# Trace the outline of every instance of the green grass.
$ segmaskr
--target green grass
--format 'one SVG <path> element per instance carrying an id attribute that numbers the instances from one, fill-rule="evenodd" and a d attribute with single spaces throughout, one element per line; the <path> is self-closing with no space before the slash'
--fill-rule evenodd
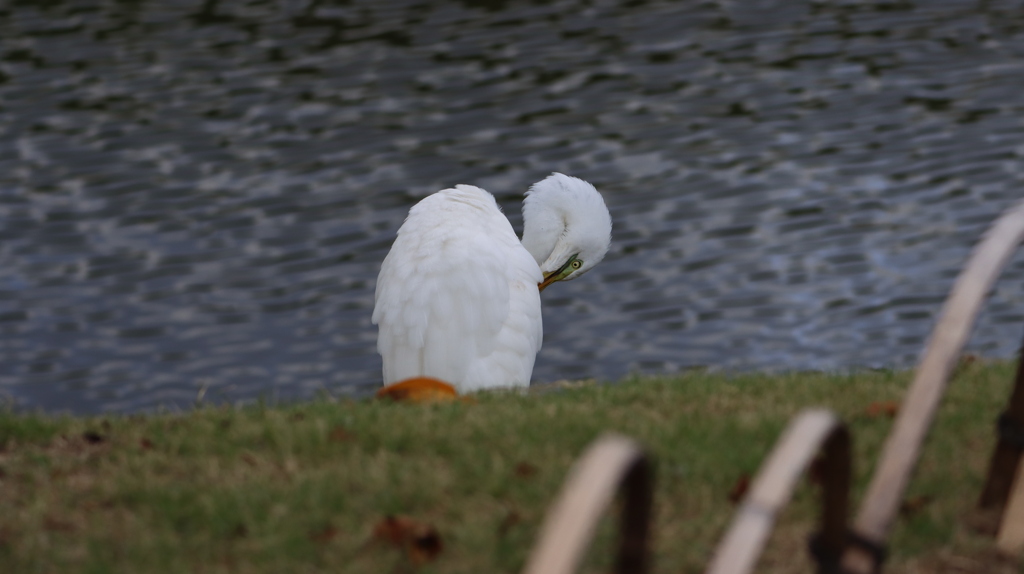
<path id="1" fill-rule="evenodd" d="M 0 572 L 82 572 L 313 572 L 380 573 L 416 571 L 453 573 L 516 572 L 521 569 L 545 513 L 577 455 L 603 431 L 617 431 L 639 440 L 656 457 L 655 534 L 656 572 L 700 572 L 736 508 L 727 497 L 739 476 L 755 472 L 791 416 L 808 406 L 833 408 L 851 427 L 854 439 L 857 504 L 893 420 L 865 413 L 871 402 L 901 399 L 909 382 L 910 372 L 865 372 L 852 374 L 722 375 L 701 373 L 672 378 L 639 378 L 612 385 L 588 385 L 549 392 L 480 394 L 470 402 L 425 405 L 323 401 L 279 407 L 203 408 L 187 414 L 61 418 L 0 412 Z M 907 497 L 930 501 L 901 519 L 893 532 L 891 571 L 925 571 L 950 559 L 974 560 L 993 543 L 967 527 L 993 443 L 993 422 L 1007 399 L 1014 365 L 977 362 L 962 369 L 950 387 Z M 816 492 L 804 484 L 770 542 L 760 570 L 778 572 L 811 571 L 802 547 L 814 521 Z M 373 537 L 374 526 L 388 515 L 403 515 L 435 528 L 444 546 L 434 561 L 417 565 L 406 553 Z M 600 532 L 584 571 L 606 570 L 613 525 L 609 519 Z"/>

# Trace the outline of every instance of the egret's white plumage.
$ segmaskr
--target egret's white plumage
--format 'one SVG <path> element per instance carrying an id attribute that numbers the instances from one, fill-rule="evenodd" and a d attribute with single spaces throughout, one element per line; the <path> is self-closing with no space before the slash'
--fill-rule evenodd
<path id="1" fill-rule="evenodd" d="M 610 243 L 611 220 L 601 195 L 586 181 L 556 173 L 530 187 L 523 205 L 524 235 L 521 243 L 491 194 L 475 186 L 461 185 L 428 196 L 412 208 L 384 262 L 378 278 L 372 322 L 379 326 L 378 349 L 383 359 L 384 385 L 418 376 L 432 377 L 452 383 L 460 392 L 499 387 L 528 386 L 542 335 L 539 284 L 564 279 L 575 279 L 603 259 Z"/>

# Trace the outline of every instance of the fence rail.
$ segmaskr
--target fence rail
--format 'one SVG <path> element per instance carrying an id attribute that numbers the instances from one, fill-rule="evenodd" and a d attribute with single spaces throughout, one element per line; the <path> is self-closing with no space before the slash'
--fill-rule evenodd
<path id="1" fill-rule="evenodd" d="M 623 493 L 625 500 L 620 520 L 620 540 L 615 572 L 619 574 L 645 574 L 649 565 L 648 539 L 653 488 L 653 474 L 649 457 L 634 441 L 620 435 L 608 434 L 595 441 L 587 450 L 573 468 L 551 511 L 543 524 L 539 541 L 529 559 L 523 574 L 568 574 L 576 570 L 592 538 L 600 518 L 618 491 Z"/>
<path id="2" fill-rule="evenodd" d="M 851 467 L 849 431 L 833 413 L 822 409 L 804 411 L 792 421 L 758 474 L 709 565 L 708 574 L 741 574 L 752 571 L 778 515 L 789 501 L 798 480 L 817 453 L 821 452 L 822 503 L 821 528 L 813 538 L 812 549 L 821 573 L 868 574 L 882 572 L 886 541 L 940 402 L 985 299 L 1003 269 L 1024 240 L 1024 200 L 998 218 L 973 251 L 945 303 L 887 441 L 852 529 L 846 526 Z M 572 471 L 542 529 L 540 539 L 526 567 L 525 574 L 568 574 L 578 566 L 600 518 L 618 489 L 627 497 L 620 526 L 621 538 L 616 572 L 642 574 L 649 568 L 648 543 L 652 479 L 651 462 L 638 445 L 624 436 L 606 435 L 589 448 Z M 1018 472 L 1024 450 L 1024 344 L 1009 405 L 997 421 L 998 436 L 978 508 L 996 514 L 1006 528 L 1015 527 L 1024 545 L 1024 471 Z M 1016 481 L 1021 483 L 1013 500 L 1020 498 L 1020 516 L 1003 515 Z"/>
<path id="3" fill-rule="evenodd" d="M 815 557 L 822 565 L 837 564 L 846 545 L 848 503 L 851 469 L 850 438 L 845 425 L 830 411 L 821 409 L 803 411 L 789 425 L 757 475 L 707 569 L 708 574 L 745 574 L 753 569 L 779 513 L 788 503 L 799 480 L 819 452 L 822 456 L 818 468 L 823 493 L 822 500 L 821 529 L 814 538 Z"/>

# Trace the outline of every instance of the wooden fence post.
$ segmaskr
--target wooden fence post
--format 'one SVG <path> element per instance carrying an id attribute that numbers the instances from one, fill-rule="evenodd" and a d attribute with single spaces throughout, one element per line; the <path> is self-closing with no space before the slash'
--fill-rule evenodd
<path id="1" fill-rule="evenodd" d="M 1014 387 L 1007 408 L 997 422 L 998 440 L 991 459 L 985 485 L 979 500 L 979 509 L 994 509 L 999 513 L 1006 504 L 1024 446 L 1024 344 L 1022 346 Z"/>
<path id="2" fill-rule="evenodd" d="M 843 558 L 843 567 L 852 573 L 863 574 L 880 571 L 885 540 L 896 515 L 907 484 L 919 457 L 921 447 L 951 375 L 974 324 L 982 303 L 1001 271 L 1024 238 L 1024 202 L 1020 202 L 1008 210 L 996 221 L 973 251 L 967 264 L 958 277 L 951 293 L 944 305 L 941 316 L 931 335 L 925 354 L 916 370 L 914 379 L 889 436 L 854 525 L 855 538 L 861 543 L 849 546 Z"/>
<path id="3" fill-rule="evenodd" d="M 725 536 L 715 552 L 707 574 L 745 574 L 753 569 L 779 512 L 789 501 L 798 481 L 818 453 L 822 453 L 820 472 L 823 487 L 821 529 L 813 539 L 812 547 L 821 572 L 835 572 L 848 536 L 846 523 L 851 470 L 850 438 L 847 429 L 829 410 L 818 409 L 805 411 L 792 421 L 755 478 Z"/>
<path id="4" fill-rule="evenodd" d="M 542 527 L 540 537 L 524 569 L 524 574 L 568 574 L 576 570 L 601 516 L 612 500 L 617 490 L 622 492 L 625 497 L 620 523 L 620 540 L 615 572 L 619 574 L 645 574 L 649 567 L 649 534 L 653 488 L 653 474 L 651 461 L 633 440 L 614 434 L 606 434 L 593 443 L 575 464 L 554 505 Z"/>
<path id="5" fill-rule="evenodd" d="M 873 574 L 881 571 L 885 553 L 885 541 L 938 406 L 986 295 L 1013 253 L 1024 240 L 1024 200 L 1000 216 L 977 245 L 949 295 L 887 442 L 852 530 L 846 527 L 850 478 L 850 437 L 845 427 L 829 410 L 807 410 L 791 423 L 762 468 L 712 560 L 707 574 L 745 574 L 754 567 L 777 515 L 791 497 L 796 482 L 818 452 L 823 452 L 822 465 L 823 494 L 822 527 L 811 543 L 821 573 Z M 615 572 L 643 574 L 649 569 L 648 540 L 653 477 L 649 459 L 630 439 L 609 434 L 592 445 L 574 467 L 542 529 L 540 538 L 523 574 L 568 574 L 576 569 L 602 513 L 618 488 L 627 494 L 620 529 L 621 540 Z M 1024 451 L 1024 346 L 1009 407 L 999 420 L 999 439 L 979 506 L 1004 508 Z"/>

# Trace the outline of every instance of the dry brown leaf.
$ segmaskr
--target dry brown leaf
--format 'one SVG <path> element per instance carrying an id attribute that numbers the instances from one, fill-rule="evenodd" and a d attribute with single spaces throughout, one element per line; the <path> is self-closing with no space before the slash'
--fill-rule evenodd
<path id="1" fill-rule="evenodd" d="M 532 477 L 537 474 L 538 468 L 534 465 L 528 462 L 522 461 L 515 466 L 514 472 L 517 477 L 527 479 Z"/>
<path id="2" fill-rule="evenodd" d="M 895 417 L 899 410 L 901 404 L 897 401 L 876 401 L 868 405 L 865 409 L 864 413 L 869 417 L 876 417 L 885 416 L 890 418 Z"/>
<path id="3" fill-rule="evenodd" d="M 728 499 L 735 504 L 741 501 L 749 489 L 751 480 L 749 473 L 743 473 L 736 481 L 730 490 L 728 495 Z"/>
<path id="4" fill-rule="evenodd" d="M 513 527 L 522 521 L 521 515 L 515 510 L 509 510 L 498 526 L 497 533 L 499 537 L 504 537 L 511 529 Z"/>
<path id="5" fill-rule="evenodd" d="M 82 436 L 85 441 L 91 444 L 97 444 L 101 443 L 106 439 L 102 435 L 95 431 L 89 430 L 91 431 L 85 431 Z"/>
<path id="6" fill-rule="evenodd" d="M 376 540 L 389 543 L 393 545 L 399 546 L 403 545 L 409 536 L 411 531 L 419 526 L 419 523 L 410 518 L 403 516 L 393 516 L 389 515 L 375 525 L 373 531 L 373 538 Z"/>
<path id="7" fill-rule="evenodd" d="M 76 530 L 72 523 L 53 517 L 48 516 L 43 518 L 43 526 L 46 530 L 58 532 L 70 532 Z"/>
<path id="8" fill-rule="evenodd" d="M 325 544 L 329 542 L 337 536 L 338 530 L 332 525 L 328 524 L 322 528 L 312 532 L 309 535 L 309 539 L 314 542 L 320 544 Z"/>
<path id="9" fill-rule="evenodd" d="M 443 550 L 443 544 L 439 535 L 436 531 L 432 530 L 425 535 L 416 537 L 413 541 L 409 551 L 410 557 L 415 564 L 422 564 L 431 561 L 437 558 Z"/>
<path id="10" fill-rule="evenodd" d="M 411 402 L 427 402 L 450 401 L 458 399 L 458 393 L 452 385 L 439 380 L 427 377 L 416 377 L 386 386 L 377 391 L 376 395 L 377 399 L 389 399 L 394 401 Z"/>
<path id="11" fill-rule="evenodd" d="M 919 512 L 933 500 L 933 497 L 929 495 L 917 495 L 919 496 L 910 497 L 906 499 L 901 503 L 899 511 L 901 516 L 907 518 L 911 517 Z"/>
<path id="12" fill-rule="evenodd" d="M 346 442 L 353 439 L 355 436 L 340 425 L 337 425 L 332 428 L 328 436 L 328 440 L 332 442 Z"/>
<path id="13" fill-rule="evenodd" d="M 387 516 L 374 526 L 372 538 L 377 541 L 384 542 L 403 549 L 407 555 L 414 563 L 419 564 L 434 560 L 443 550 L 443 543 L 437 530 L 431 525 L 425 524 L 406 516 Z"/>

